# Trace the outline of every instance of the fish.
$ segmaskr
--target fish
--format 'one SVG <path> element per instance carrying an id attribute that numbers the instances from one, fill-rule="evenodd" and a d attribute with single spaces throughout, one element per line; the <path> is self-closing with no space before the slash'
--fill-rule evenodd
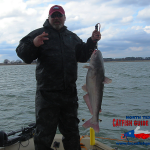
<path id="1" fill-rule="evenodd" d="M 108 84 L 112 82 L 112 80 L 106 77 L 105 78 L 105 73 L 103 59 L 102 55 L 100 51 L 101 50 L 94 50 L 91 56 L 90 62 L 89 64 L 91 65 L 82 67 L 88 69 L 86 77 L 86 84 L 82 86 L 82 88 L 87 94 L 83 96 L 83 98 L 85 101 L 88 107 L 91 114 L 92 114 L 92 118 L 85 122 L 82 126 L 85 128 L 93 127 L 92 128 L 96 131 L 94 132 L 99 132 L 99 112 L 101 112 L 101 108 L 103 95 L 104 84 Z"/>

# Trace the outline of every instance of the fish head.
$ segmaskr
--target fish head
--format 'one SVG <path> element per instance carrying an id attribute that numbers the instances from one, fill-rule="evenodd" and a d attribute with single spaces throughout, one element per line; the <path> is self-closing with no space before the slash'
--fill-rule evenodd
<path id="1" fill-rule="evenodd" d="M 103 58 L 101 52 L 98 50 L 94 50 L 91 56 L 90 63 L 90 64 L 96 68 L 99 68 L 99 65 L 102 64 L 103 64 Z"/>

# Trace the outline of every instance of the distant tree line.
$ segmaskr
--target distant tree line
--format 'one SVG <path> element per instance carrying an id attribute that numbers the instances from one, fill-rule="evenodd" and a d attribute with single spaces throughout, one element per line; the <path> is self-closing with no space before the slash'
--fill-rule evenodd
<path id="1" fill-rule="evenodd" d="M 13 61 L 15 60 L 11 61 L 7 59 L 5 59 L 3 63 L 6 64 L 20 64 L 25 63 L 21 60 L 19 60 Z M 36 63 L 36 60 L 35 60 L 31 63 Z"/>
<path id="2" fill-rule="evenodd" d="M 130 61 L 143 60 L 150 60 L 150 57 L 144 57 L 146 58 L 140 57 L 127 57 L 123 58 L 103 58 L 104 60 L 104 62 L 111 61 Z M 3 63 L 6 64 L 20 64 L 25 63 L 21 60 L 19 60 L 13 61 L 15 60 L 11 61 L 7 59 L 5 59 Z M 36 64 L 37 60 L 35 60 L 31 63 Z"/>
<path id="3" fill-rule="evenodd" d="M 127 57 L 123 58 L 103 58 L 104 60 L 104 62 L 111 61 L 130 61 L 143 60 L 150 60 L 150 57 L 144 57 L 146 58 L 140 57 Z"/>

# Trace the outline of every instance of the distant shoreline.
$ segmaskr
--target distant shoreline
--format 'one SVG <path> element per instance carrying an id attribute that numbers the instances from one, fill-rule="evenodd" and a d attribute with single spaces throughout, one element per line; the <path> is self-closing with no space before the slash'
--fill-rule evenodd
<path id="1" fill-rule="evenodd" d="M 16 63 L 12 64 L 10 63 L 8 64 L 0 63 L 0 66 L 4 66 L 15 65 L 37 65 L 34 63 L 30 64 L 22 63 L 14 64 Z"/>
<path id="2" fill-rule="evenodd" d="M 106 62 L 150 62 L 150 60 L 129 60 L 119 61 L 121 60 L 117 61 L 115 60 L 113 61 L 103 61 Z"/>
<path id="3" fill-rule="evenodd" d="M 114 61 L 104 61 L 104 63 L 108 63 L 119 62 L 150 62 L 150 60 L 129 60 L 119 61 L 121 60 L 117 61 L 116 60 Z M 24 63 L 12 64 L 8 64 L 0 63 L 0 66 L 4 66 L 15 65 L 36 65 L 36 63 L 28 64 Z M 87 63 L 88 63 L 88 62 L 87 61 Z"/>

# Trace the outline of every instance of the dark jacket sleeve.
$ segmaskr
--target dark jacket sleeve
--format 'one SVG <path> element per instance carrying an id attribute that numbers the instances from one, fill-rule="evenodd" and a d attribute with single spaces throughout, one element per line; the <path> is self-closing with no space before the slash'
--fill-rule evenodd
<path id="1" fill-rule="evenodd" d="M 84 43 L 80 38 L 81 42 L 81 43 L 77 45 L 75 49 L 76 51 L 76 58 L 77 62 L 87 62 L 91 56 L 91 55 L 94 50 L 96 46 L 96 42 L 95 42 L 90 38 L 89 37 L 86 43 Z"/>
<path id="2" fill-rule="evenodd" d="M 24 62 L 29 64 L 33 62 L 33 60 L 37 59 L 38 55 L 38 48 L 34 46 L 33 41 L 33 40 L 37 35 L 38 34 L 31 33 L 29 34 L 20 40 L 20 42 L 17 48 L 16 47 L 16 52 L 19 58 L 20 57 Z"/>

